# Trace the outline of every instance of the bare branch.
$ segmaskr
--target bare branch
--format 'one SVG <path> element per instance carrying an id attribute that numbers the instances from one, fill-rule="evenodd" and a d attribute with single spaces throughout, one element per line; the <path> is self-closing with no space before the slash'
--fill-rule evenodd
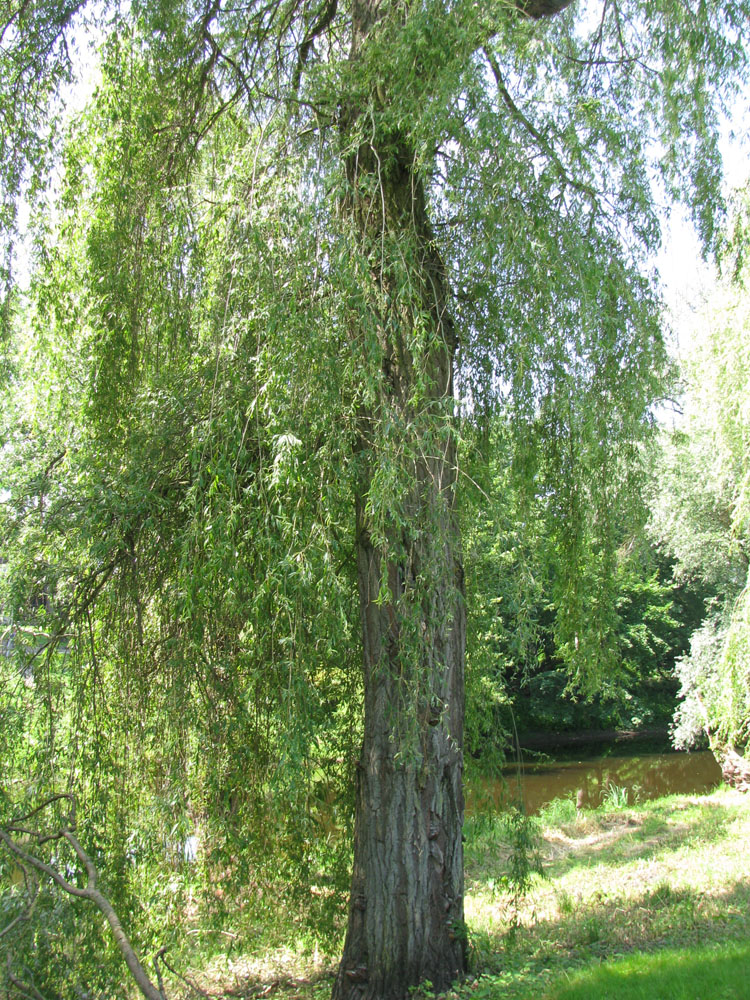
<path id="1" fill-rule="evenodd" d="M 61 831 L 62 835 L 72 846 L 78 858 L 84 866 L 86 870 L 88 879 L 87 888 L 93 890 L 97 888 L 98 872 L 90 858 L 81 846 L 78 840 L 70 830 Z"/>
<path id="2" fill-rule="evenodd" d="M 209 993 L 201 988 L 191 980 L 178 972 L 167 960 L 165 956 L 166 948 L 162 947 L 157 954 L 157 955 L 172 975 L 179 979 L 198 995 L 203 997 L 207 1000 L 214 1000 L 216 995 Z M 156 956 L 154 960 L 156 963 Z"/>
<path id="3" fill-rule="evenodd" d="M 58 872 L 49 865 L 22 849 L 4 830 L 0 830 L 0 839 L 13 854 L 22 860 L 25 864 L 34 868 L 51 878 L 56 884 L 66 892 L 72 895 L 83 898 L 89 898 L 86 889 L 80 889 L 66 881 Z"/>
<path id="4" fill-rule="evenodd" d="M 115 941 L 136 984 L 146 1000 L 166 1000 L 163 989 L 156 987 L 147 974 L 125 932 L 117 914 L 109 900 L 98 888 L 98 872 L 92 860 L 69 827 L 65 827 L 53 834 L 44 834 L 32 831 L 25 831 L 40 843 L 52 839 L 65 839 L 71 846 L 87 875 L 87 885 L 82 889 L 70 883 L 54 868 L 20 846 L 6 830 L 0 829 L 0 840 L 14 856 L 20 859 L 26 865 L 44 874 L 69 895 L 91 901 L 100 911 L 108 922 Z M 69 798 L 75 803 L 73 795 L 55 795 L 23 818 L 27 819 L 61 798 Z M 17 988 L 36 1000 L 40 1000 L 35 988 L 16 983 Z"/>
<path id="5" fill-rule="evenodd" d="M 159 965 L 159 960 L 163 955 L 165 951 L 165 946 L 162 946 L 156 953 L 153 958 L 153 964 L 156 972 L 158 988 L 161 994 L 165 996 L 163 977 Z"/>

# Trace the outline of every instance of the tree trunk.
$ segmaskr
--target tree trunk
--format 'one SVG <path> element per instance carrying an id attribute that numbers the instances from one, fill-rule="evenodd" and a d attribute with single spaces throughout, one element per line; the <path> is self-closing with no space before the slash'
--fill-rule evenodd
<path id="1" fill-rule="evenodd" d="M 743 792 L 750 789 L 750 760 L 745 756 L 740 755 L 732 746 L 721 745 L 713 741 L 711 745 L 712 753 L 721 767 L 724 782 L 731 786 Z"/>
<path id="2" fill-rule="evenodd" d="M 358 773 L 353 877 L 347 937 L 334 993 L 336 1000 L 355 997 L 402 998 L 410 987 L 426 980 L 442 990 L 464 972 L 462 821 L 463 817 L 462 762 L 464 623 L 461 571 L 455 552 L 457 541 L 447 498 L 434 486 L 435 493 L 422 500 L 429 509 L 416 512 L 434 518 L 436 505 L 443 511 L 444 523 L 433 533 L 403 531 L 392 547 L 401 549 L 403 562 L 389 559 L 372 543 L 362 502 L 358 512 L 358 574 L 363 626 L 365 686 L 365 732 Z M 392 600 L 379 602 L 384 562 Z M 430 579 L 422 578 L 423 567 L 429 567 Z"/>
<path id="3" fill-rule="evenodd" d="M 462 790 L 465 616 L 458 532 L 453 511 L 456 471 L 453 407 L 454 332 L 447 304 L 447 280 L 427 214 L 427 198 L 408 140 L 388 129 L 380 135 L 376 134 L 347 153 L 348 195 L 344 208 L 370 267 L 377 391 L 360 413 L 360 482 L 357 500 L 358 580 L 363 633 L 365 710 L 363 747 L 358 766 L 353 875 L 346 942 L 334 990 L 334 1000 L 403 998 L 410 987 L 428 980 L 440 991 L 464 974 L 466 947 L 463 916 Z M 361 0 L 355 7 L 353 58 L 377 19 L 376 0 Z M 395 497 L 384 500 L 378 475 L 395 454 L 399 456 Z M 352 109 L 344 133 L 345 140 L 355 134 L 358 109 Z M 380 87 L 370 107 L 384 107 Z M 352 330 L 353 342 L 362 345 L 364 333 Z"/>
<path id="4" fill-rule="evenodd" d="M 353 875 L 347 936 L 333 998 L 402 998 L 410 987 L 429 980 L 438 991 L 447 988 L 465 970 L 465 937 L 463 928 L 462 755 L 464 620 L 456 577 L 460 575 L 459 564 L 446 543 L 444 575 L 431 583 L 437 608 L 424 616 L 426 634 L 423 669 L 431 670 L 429 696 L 414 678 L 403 679 L 400 658 L 409 654 L 400 646 L 398 609 L 392 604 L 377 604 L 382 560 L 363 527 L 359 550 L 359 582 L 363 621 L 365 669 L 365 735 L 358 773 Z M 414 731 L 409 728 L 406 701 L 411 694 Z M 444 614 L 445 627 L 435 629 L 435 610 Z"/>
<path id="5" fill-rule="evenodd" d="M 410 987 L 429 980 L 436 989 L 445 989 L 465 971 L 462 828 L 463 818 L 462 759 L 465 621 L 457 535 L 450 510 L 454 461 L 443 458 L 438 465 L 425 463 L 415 497 L 421 493 L 421 509 L 412 511 L 413 523 L 389 539 L 387 554 L 372 542 L 363 494 L 358 509 L 358 575 L 364 643 L 365 716 L 363 748 L 358 763 L 353 875 L 347 936 L 334 992 L 335 1000 L 358 998 L 402 998 Z M 380 600 L 384 572 L 388 579 L 390 600 Z M 422 530 L 428 520 L 434 530 Z"/>

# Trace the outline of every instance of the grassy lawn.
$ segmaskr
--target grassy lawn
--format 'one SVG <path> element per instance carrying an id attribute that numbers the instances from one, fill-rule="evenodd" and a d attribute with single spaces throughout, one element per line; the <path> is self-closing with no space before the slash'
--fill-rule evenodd
<path id="1" fill-rule="evenodd" d="M 541 849 L 546 877 L 535 879 L 527 896 L 515 905 L 507 883 L 509 849 L 502 816 L 483 816 L 466 824 L 466 915 L 473 970 L 467 981 L 447 996 L 451 1000 L 750 1000 L 750 797 L 726 789 L 707 796 L 676 796 L 636 805 L 577 812 L 573 801 L 553 803 L 541 817 Z M 286 925 L 283 948 L 270 948 L 267 934 L 259 937 L 257 954 L 226 954 L 201 971 L 189 970 L 194 983 L 217 997 L 273 997 L 277 1000 L 328 1000 L 337 954 L 322 954 L 308 938 L 291 943 Z M 197 993 L 174 984 L 170 997 L 181 1000 Z M 414 1000 L 432 1000 L 430 991 L 415 991 Z"/>
<path id="2" fill-rule="evenodd" d="M 557 1000 L 647 1000 L 731 1000 L 750 997 L 750 870 L 747 859 L 750 842 L 750 801 L 738 793 L 723 790 L 708 796 L 677 796 L 625 808 L 577 813 L 572 802 L 555 804 L 542 816 L 545 880 L 539 880 L 515 911 L 504 880 L 508 854 L 498 824 L 479 821 L 467 840 L 467 918 L 480 978 L 459 992 L 480 997 Z"/>
<path id="3" fill-rule="evenodd" d="M 554 987 L 546 994 L 552 1000 L 707 1000 L 746 1000 L 750 992 L 747 973 L 750 969 L 750 942 L 735 942 L 730 944 L 678 950 L 668 949 L 654 954 L 636 953 L 628 957 L 585 969 L 571 976 L 570 980 Z"/>

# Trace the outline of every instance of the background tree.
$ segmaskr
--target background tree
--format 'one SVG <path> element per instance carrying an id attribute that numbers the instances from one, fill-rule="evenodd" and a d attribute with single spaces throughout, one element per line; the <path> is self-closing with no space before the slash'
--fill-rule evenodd
<path id="1" fill-rule="evenodd" d="M 675 709 L 678 684 L 674 675 L 675 660 L 688 652 L 690 637 L 705 615 L 705 598 L 714 593 L 699 581 L 673 578 L 674 561 L 646 533 L 648 510 L 631 483 L 612 484 L 613 556 L 605 574 L 599 569 L 593 545 L 578 572 L 579 586 L 597 586 L 588 604 L 592 614 L 578 624 L 578 644 L 560 641 L 562 623 L 558 619 L 571 578 L 566 562 L 568 540 L 566 520 L 560 518 L 556 503 L 550 501 L 555 487 L 541 457 L 531 493 L 525 481 L 523 469 L 514 465 L 512 436 L 505 417 L 496 416 L 482 459 L 471 472 L 482 484 L 476 491 L 476 503 L 467 502 L 462 510 L 468 595 L 468 634 L 467 747 L 486 769 L 494 746 L 498 762 L 518 735 L 663 727 L 665 735 Z M 612 660 L 605 666 L 584 659 L 603 655 L 596 634 L 607 636 L 604 651 Z M 646 489 L 658 489 L 645 471 Z M 596 614 L 606 611 L 609 617 L 603 622 Z"/>
<path id="2" fill-rule="evenodd" d="M 86 116 L 62 148 L 67 175 L 40 235 L 33 307 L 40 347 L 77 380 L 50 456 L 36 434 L 21 435 L 35 460 L 29 477 L 19 461 L 6 533 L 14 564 L 8 585 L 19 598 L 40 580 L 53 636 L 70 635 L 77 671 L 118 707 L 106 792 L 93 781 L 92 801 L 112 803 L 121 776 L 173 790 L 179 773 L 192 775 L 183 814 L 219 821 L 252 839 L 254 805 L 272 813 L 281 791 L 307 794 L 330 745 L 348 751 L 359 725 L 330 719 L 340 693 L 347 709 L 363 697 L 362 745 L 334 773 L 356 772 L 356 818 L 348 930 L 334 995 L 398 997 L 425 978 L 440 990 L 464 970 L 462 819 L 464 588 L 456 510 L 461 498 L 457 399 L 469 425 L 503 401 L 529 494 L 542 467 L 549 508 L 558 524 L 565 583 L 560 589 L 555 638 L 583 682 L 612 663 L 610 579 L 618 536 L 612 504 L 631 487 L 664 363 L 656 294 L 644 262 L 658 241 L 649 156 L 658 145 L 660 176 L 690 200 L 708 246 L 720 206 L 714 92 L 731 89 L 745 65 L 746 6 L 619 3 L 575 10 L 553 3 L 276 2 L 242 6 L 164 2 L 102 12 L 103 82 Z M 52 782 L 93 774 L 96 744 L 57 751 L 48 738 L 41 754 Z M 7 29 L 14 52 L 49 12 L 44 2 L 11 9 Z M 64 69 L 63 17 L 51 56 Z M 154 750 L 133 762 L 134 736 Z M 203 717 L 186 727 L 187 711 L 198 703 Z M 127 828 L 114 809 L 110 828 Z M 358 613 L 350 603 L 355 571 Z"/>
<path id="3" fill-rule="evenodd" d="M 685 383 L 684 412 L 677 429 L 665 442 L 653 512 L 654 531 L 663 544 L 677 559 L 676 571 L 682 578 L 696 578 L 709 588 L 713 598 L 702 626 L 693 633 L 690 652 L 678 665 L 681 703 L 675 717 L 675 745 L 690 747 L 706 735 L 729 780 L 746 780 L 750 770 L 736 755 L 744 751 L 750 739 L 747 661 L 748 625 L 748 509 L 747 505 L 749 468 L 747 395 L 750 387 L 748 360 L 750 322 L 746 286 L 746 265 L 741 265 L 735 283 L 721 282 L 697 320 L 684 370 Z"/>

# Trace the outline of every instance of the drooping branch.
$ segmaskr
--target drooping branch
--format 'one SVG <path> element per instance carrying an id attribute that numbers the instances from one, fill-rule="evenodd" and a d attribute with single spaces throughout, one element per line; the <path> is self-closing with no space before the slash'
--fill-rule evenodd
<path id="1" fill-rule="evenodd" d="M 547 138 L 523 113 L 514 101 L 506 86 L 497 60 L 491 51 L 485 48 L 484 53 L 493 75 L 501 99 L 515 121 L 522 126 L 535 141 L 541 151 L 552 163 L 562 184 L 570 187 L 586 195 L 594 202 L 597 200 L 597 193 L 594 188 L 571 177 L 556 151 Z"/>
<path id="2" fill-rule="evenodd" d="M 714 757 L 721 768 L 723 781 L 741 791 L 750 791 L 750 759 L 738 753 L 734 746 L 719 737 L 716 730 L 712 725 L 707 708 L 699 690 L 697 688 L 692 692 L 700 711 L 703 722 L 703 729 L 708 740 L 710 749 Z"/>

